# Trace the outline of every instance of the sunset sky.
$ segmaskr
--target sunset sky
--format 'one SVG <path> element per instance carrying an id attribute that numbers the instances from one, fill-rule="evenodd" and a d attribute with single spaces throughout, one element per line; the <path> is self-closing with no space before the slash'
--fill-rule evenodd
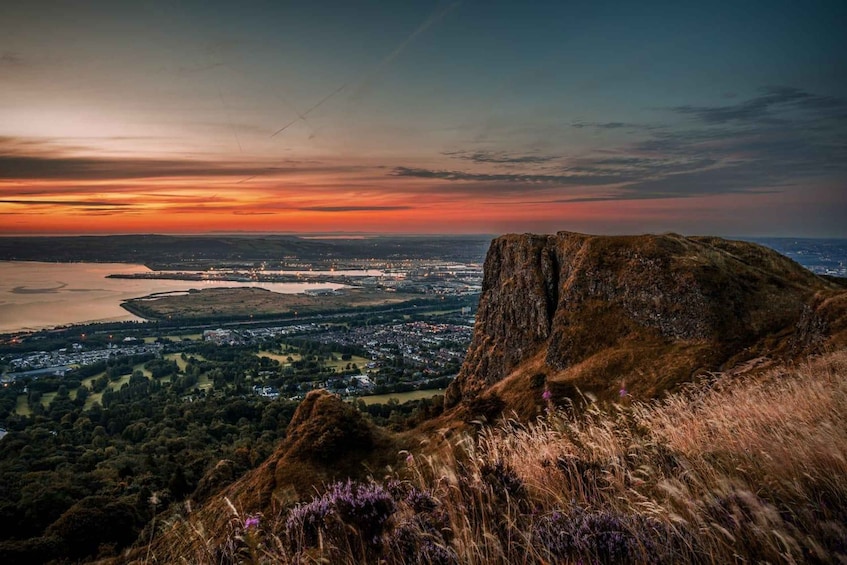
<path id="1" fill-rule="evenodd" d="M 86 233 L 315 232 L 475 233 L 581 231 L 594 233 L 675 232 L 690 234 L 847 237 L 847 1 L 736 0 L 723 2 L 651 1 L 378 1 L 156 2 L 27 0 L 0 2 L 0 234 Z"/>

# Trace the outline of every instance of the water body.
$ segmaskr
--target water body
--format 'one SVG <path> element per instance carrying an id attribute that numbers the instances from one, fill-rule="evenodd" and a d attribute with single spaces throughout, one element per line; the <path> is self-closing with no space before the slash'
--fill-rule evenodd
<path id="1" fill-rule="evenodd" d="M 264 270 L 256 271 L 260 274 L 299 275 L 315 276 L 320 275 L 337 276 L 360 277 L 378 277 L 385 276 L 386 272 L 376 269 L 341 269 L 339 270 Z"/>
<path id="2" fill-rule="evenodd" d="M 130 274 L 151 272 L 143 265 L 112 263 L 55 263 L 0 261 L 0 333 L 36 330 L 74 323 L 141 320 L 120 307 L 122 301 L 159 292 L 168 292 L 217 287 L 255 287 L 286 294 L 297 293 L 316 288 L 339 289 L 345 285 L 326 283 L 269 283 L 218 281 L 194 281 L 131 279 L 107 279 L 108 274 Z"/>
<path id="3" fill-rule="evenodd" d="M 174 271 L 150 271 L 166 275 L 178 273 L 205 275 L 241 275 L 250 273 L 254 273 L 262 275 L 295 275 L 318 276 L 373 277 L 380 277 L 385 276 L 386 272 L 376 269 L 359 269 L 337 270 L 312 270 L 292 269 L 282 270 L 260 269 L 256 270 L 246 269 L 217 269 L 209 271 L 203 270 L 186 270 L 181 269 Z"/>

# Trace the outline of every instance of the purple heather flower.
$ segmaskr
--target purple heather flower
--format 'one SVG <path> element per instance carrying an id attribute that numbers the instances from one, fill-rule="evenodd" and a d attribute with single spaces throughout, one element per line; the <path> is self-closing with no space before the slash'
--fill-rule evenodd
<path id="1" fill-rule="evenodd" d="M 627 396 L 628 393 L 626 389 L 622 387 L 619 391 L 619 396 L 623 398 L 623 397 Z"/>
<path id="2" fill-rule="evenodd" d="M 259 517 L 255 516 L 251 516 L 246 519 L 244 524 L 244 528 L 246 529 L 250 529 L 252 527 L 258 527 L 260 521 Z"/>
<path id="3" fill-rule="evenodd" d="M 543 393 L 542 392 L 542 397 L 545 401 L 549 401 L 552 397 L 552 393 L 549 389 L 545 389 Z"/>

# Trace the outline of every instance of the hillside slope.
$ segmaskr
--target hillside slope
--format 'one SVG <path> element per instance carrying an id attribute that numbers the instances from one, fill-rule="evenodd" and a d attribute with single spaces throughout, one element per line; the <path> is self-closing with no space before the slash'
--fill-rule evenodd
<path id="1" fill-rule="evenodd" d="M 258 515 L 222 501 L 177 521 L 150 551 L 124 555 L 119 563 L 269 563 L 502 564 L 596 563 L 603 564 L 844 563 L 847 558 L 847 378 L 847 350 L 814 357 L 794 366 L 778 366 L 746 377 L 730 374 L 712 376 L 654 402 L 613 404 L 606 409 L 594 404 L 580 414 L 553 409 L 527 425 L 510 420 L 462 434 L 423 455 L 410 456 L 384 480 L 336 482 L 293 507 Z"/>
<path id="2" fill-rule="evenodd" d="M 219 561 L 210 547 L 219 543 L 226 534 L 250 515 L 274 516 L 296 502 L 308 498 L 334 481 L 350 479 L 364 479 L 372 473 L 380 476 L 387 466 L 396 464 L 401 458 L 398 452 L 410 446 L 404 438 L 375 426 L 350 404 L 323 390 L 311 391 L 298 407 L 286 431 L 286 437 L 268 459 L 230 484 L 222 484 L 214 495 L 203 497 L 208 500 L 193 513 L 191 522 L 179 522 L 153 541 L 151 548 L 161 562 L 175 562 L 183 558 L 200 563 Z M 147 548 L 139 547 L 121 558 L 121 562 L 146 562 Z M 196 531 L 191 530 L 192 524 L 201 523 L 208 534 L 209 547 L 197 546 Z M 210 471 L 208 478 L 210 483 L 218 468 Z"/>
<path id="3" fill-rule="evenodd" d="M 777 540 L 767 548 L 727 544 L 696 525 L 710 518 L 712 509 L 690 509 L 686 524 L 675 523 L 682 511 L 667 501 L 665 491 L 700 453 L 673 446 L 659 423 L 670 419 L 649 416 L 649 401 L 662 394 L 679 406 L 675 420 L 687 417 L 686 402 L 700 393 L 680 386 L 721 370 L 723 378 L 702 380 L 703 392 L 745 381 L 764 395 L 794 373 L 793 364 L 828 351 L 813 374 L 826 385 L 817 402 L 843 406 L 844 350 L 847 346 L 847 290 L 836 281 L 819 278 L 781 255 L 759 245 L 711 238 L 688 238 L 676 235 L 607 237 L 562 233 L 550 236 L 510 235 L 496 239 L 489 250 L 475 331 L 465 364 L 447 393 L 447 412 L 403 436 L 376 427 L 350 405 L 321 390 L 310 393 L 295 413 L 285 439 L 268 461 L 215 494 L 155 539 L 150 548 L 159 561 L 233 562 L 258 549 L 250 541 L 265 535 L 264 562 L 296 562 L 335 558 L 344 563 L 385 557 L 388 562 L 509 562 L 517 555 L 534 555 L 528 562 L 581 556 L 605 562 L 601 548 L 542 547 L 518 541 L 518 531 L 537 531 L 538 540 L 575 534 L 567 528 L 599 528 L 613 517 L 621 535 L 637 534 L 624 562 L 645 562 L 645 543 L 665 539 L 675 543 L 666 560 L 717 562 L 731 554 L 775 556 Z M 794 537 L 814 530 L 815 541 L 785 554 L 809 556 L 820 543 L 822 555 L 841 550 L 815 522 L 839 520 L 844 508 L 820 508 L 807 500 L 815 486 L 773 496 L 760 503 L 769 511 L 802 501 L 810 506 L 778 527 Z M 816 468 L 779 475 L 740 477 L 735 450 L 715 469 L 712 455 L 704 455 L 702 492 L 690 495 L 691 500 L 713 498 L 726 481 L 744 480 L 743 489 L 757 489 L 756 480 L 792 482 L 804 473 L 819 480 L 844 463 L 828 461 L 814 444 L 808 449 L 823 458 Z M 485 427 L 477 434 L 469 422 L 515 413 L 527 422 L 544 413 L 547 419 L 527 428 L 511 419 L 499 433 Z M 611 431 L 633 439 L 645 453 L 630 461 L 634 448 L 612 446 L 610 454 L 592 452 Z M 760 419 L 783 418 L 779 394 L 769 394 Z M 732 398 L 717 390 L 713 406 L 735 401 L 738 415 L 752 393 Z M 555 407 L 584 397 L 591 406 L 584 412 L 558 412 Z M 698 449 L 707 450 L 710 430 L 697 428 Z M 805 373 L 792 378 L 792 399 L 802 392 Z M 605 418 L 592 416 L 598 405 L 622 413 Z M 733 535 L 754 535 L 756 524 L 744 522 Z M 146 561 L 147 548 L 138 548 L 124 560 Z M 655 515 L 637 513 L 646 499 L 655 505 Z M 645 487 L 633 501 L 622 503 L 634 487 Z M 250 524 L 261 515 L 262 532 L 250 533 Z M 486 530 L 500 523 L 521 525 L 518 529 Z M 831 426 L 844 419 L 833 408 Z M 661 469 L 656 477 L 641 476 L 652 468 Z M 803 414 L 814 428 L 812 409 Z M 753 468 L 764 465 L 754 453 Z M 833 487 L 841 497 L 844 485 Z"/>

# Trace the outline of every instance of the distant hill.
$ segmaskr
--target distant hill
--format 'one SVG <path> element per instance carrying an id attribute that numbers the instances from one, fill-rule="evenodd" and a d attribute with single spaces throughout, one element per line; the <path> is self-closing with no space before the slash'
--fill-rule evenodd
<path id="1" fill-rule="evenodd" d="M 0 260 L 113 262 L 142 263 L 154 268 L 187 268 L 193 265 L 202 266 L 219 262 L 251 263 L 290 261 L 327 263 L 352 259 L 400 260 L 412 258 L 468 262 L 482 261 L 491 238 L 486 236 L 429 235 L 425 236 L 386 236 L 315 239 L 290 235 L 187 235 L 183 236 L 161 235 L 116 235 L 112 236 L 86 236 L 0 237 Z"/>

